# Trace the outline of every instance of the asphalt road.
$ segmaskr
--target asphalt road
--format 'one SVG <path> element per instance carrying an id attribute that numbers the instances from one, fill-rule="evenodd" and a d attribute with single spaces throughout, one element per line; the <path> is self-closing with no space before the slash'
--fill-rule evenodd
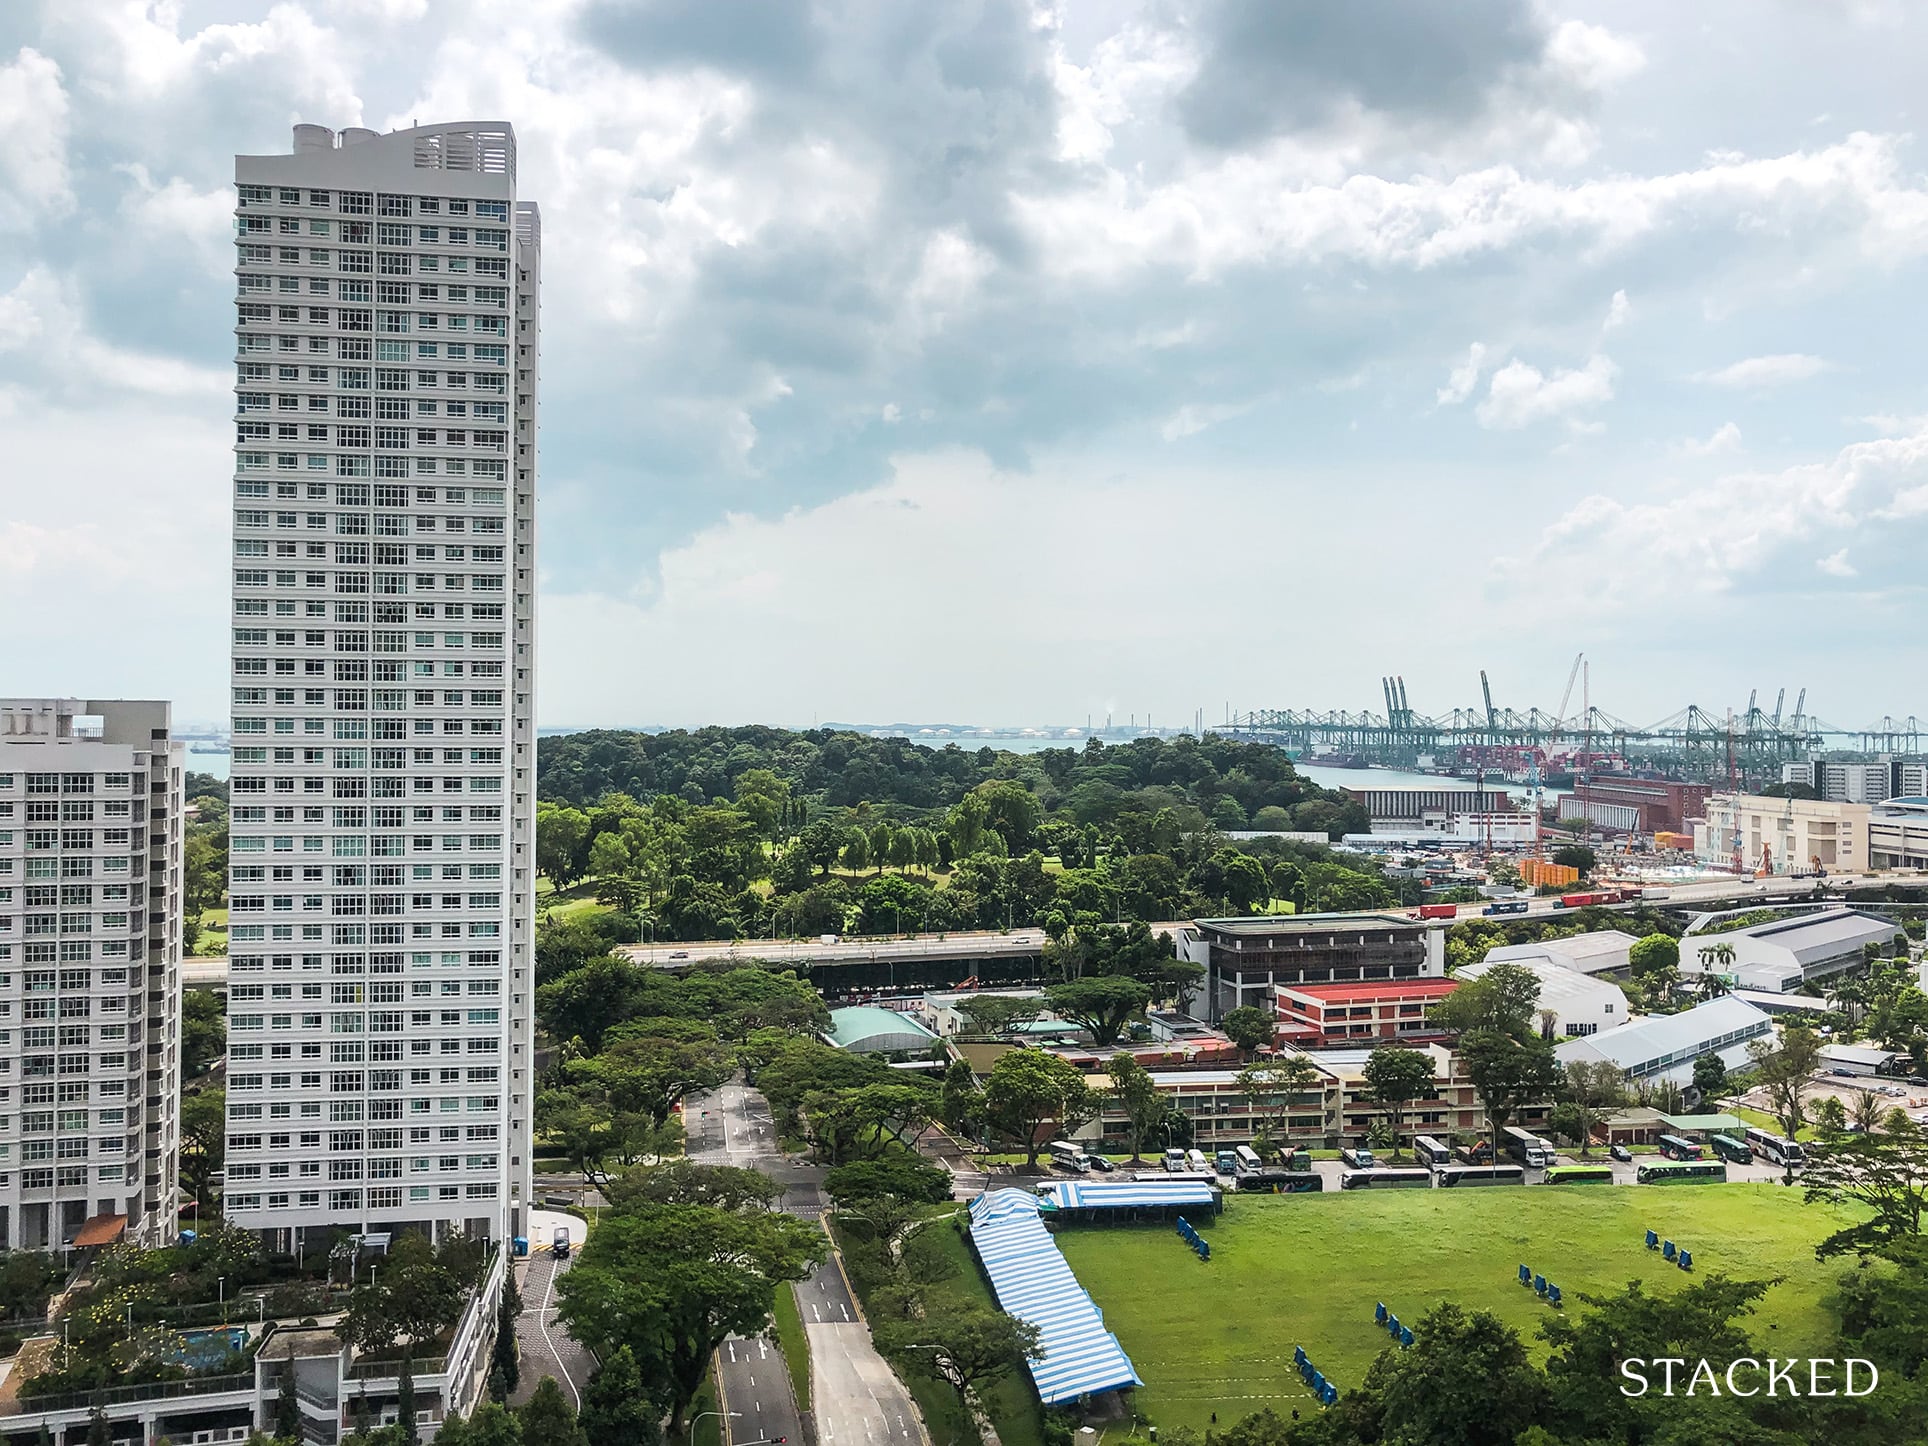
<path id="1" fill-rule="evenodd" d="M 912 1399 L 876 1350 L 834 1256 L 795 1289 L 811 1355 L 812 1409 L 819 1446 L 926 1446 L 927 1439 Z M 783 1185 L 782 1210 L 812 1220 L 822 1214 L 821 1169 L 784 1156 L 767 1101 L 756 1091 L 733 1082 L 710 1094 L 687 1101 L 684 1110 L 687 1155 L 695 1161 L 760 1169 Z M 771 1438 L 761 1423 L 797 1419 L 797 1408 L 789 1378 L 772 1349 L 769 1368 L 752 1367 L 750 1354 L 760 1342 L 735 1342 L 738 1360 L 731 1360 L 729 1345 L 719 1355 L 730 1411 L 739 1414 L 726 1420 L 731 1446 L 748 1446 Z M 777 1429 L 794 1443 L 801 1440 L 801 1427 L 795 1432 Z"/>
<path id="2" fill-rule="evenodd" d="M 750 1446 L 754 1443 L 787 1442 L 801 1446 L 805 1434 L 782 1354 L 764 1337 L 748 1339 L 731 1335 L 718 1352 L 717 1363 L 722 1396 L 719 1408 L 727 1413 L 724 1420 L 732 1446 Z"/>

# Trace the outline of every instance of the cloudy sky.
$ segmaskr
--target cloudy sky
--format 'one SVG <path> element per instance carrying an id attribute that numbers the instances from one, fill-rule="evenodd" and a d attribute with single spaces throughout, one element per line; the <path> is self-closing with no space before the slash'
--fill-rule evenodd
<path id="1" fill-rule="evenodd" d="M 1807 687 L 1810 710 L 1841 725 L 1922 712 L 1928 421 L 1920 322 L 1928 278 L 1928 142 L 1914 113 L 1928 9 L 1898 0 L 1625 0 L 1588 7 L 1545 0 L 985 0 L 714 4 L 714 0 L 7 0 L 0 33 L 0 693 L 171 696 L 195 719 L 222 716 L 231 453 L 232 153 L 286 150 L 291 121 L 379 127 L 481 116 L 515 124 L 523 192 L 545 209 L 541 720 L 546 724 L 849 720 L 1076 721 L 1111 710 L 1173 722 L 1256 706 L 1378 707 L 1380 674 L 1401 673 L 1420 712 L 1473 703 L 1484 666 L 1503 704 L 1554 706 L 1575 652 L 1589 655 L 1594 702 L 1635 722 Z"/>

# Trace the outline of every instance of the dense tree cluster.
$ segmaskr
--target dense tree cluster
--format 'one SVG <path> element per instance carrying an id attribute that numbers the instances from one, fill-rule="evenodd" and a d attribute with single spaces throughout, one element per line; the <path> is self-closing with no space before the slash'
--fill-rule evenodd
<path id="1" fill-rule="evenodd" d="M 621 1171 L 675 1151 L 682 1136 L 676 1111 L 688 1095 L 712 1089 L 778 1042 L 826 1028 L 829 1014 L 819 994 L 794 976 L 751 967 L 676 976 L 603 954 L 538 986 L 537 1019 L 559 1049 L 537 1095 L 538 1119 L 549 1141 L 604 1190 Z"/>
<path id="2" fill-rule="evenodd" d="M 1360 806 L 1300 779 L 1279 750 L 1209 737 L 1025 754 L 925 750 L 899 740 L 752 728 L 664 734 L 588 733 L 542 740 L 537 865 L 560 888 L 591 879 L 597 896 L 626 915 L 620 938 L 698 939 L 1046 926 L 1057 940 L 1078 927 L 1260 909 L 1275 900 L 1309 911 L 1386 907 L 1403 896 L 1373 865 L 1343 860 L 1324 847 L 1268 837 L 1228 844 L 1221 831 L 1248 827 L 1335 832 L 1366 827 Z"/>

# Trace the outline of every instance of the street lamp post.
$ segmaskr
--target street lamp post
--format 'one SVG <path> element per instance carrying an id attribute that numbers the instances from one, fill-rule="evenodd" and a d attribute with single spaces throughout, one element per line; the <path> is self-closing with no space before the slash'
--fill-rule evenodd
<path id="1" fill-rule="evenodd" d="M 707 1411 L 699 1414 L 689 1422 L 689 1441 L 694 1444 L 696 1429 L 701 1420 L 714 1416 L 720 1419 L 725 1418 L 740 1418 L 742 1413 L 737 1412 Z"/>

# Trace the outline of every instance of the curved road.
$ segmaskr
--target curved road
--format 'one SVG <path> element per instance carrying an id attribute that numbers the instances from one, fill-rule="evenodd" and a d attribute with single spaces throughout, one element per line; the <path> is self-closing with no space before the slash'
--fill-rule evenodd
<path id="1" fill-rule="evenodd" d="M 813 1417 L 819 1446 L 929 1446 L 913 1400 L 876 1349 L 834 1255 L 794 1289 L 810 1350 Z M 685 1105 L 686 1152 L 695 1161 L 760 1169 L 784 1187 L 781 1209 L 814 1220 L 823 1214 L 822 1169 L 784 1155 L 767 1101 L 755 1090 L 732 1082 Z M 762 1341 L 732 1339 L 718 1355 L 727 1403 L 730 1446 L 754 1446 L 786 1434 L 792 1444 L 802 1439 L 801 1430 L 770 1429 L 772 1423 L 800 1418 L 786 1369 Z"/>

